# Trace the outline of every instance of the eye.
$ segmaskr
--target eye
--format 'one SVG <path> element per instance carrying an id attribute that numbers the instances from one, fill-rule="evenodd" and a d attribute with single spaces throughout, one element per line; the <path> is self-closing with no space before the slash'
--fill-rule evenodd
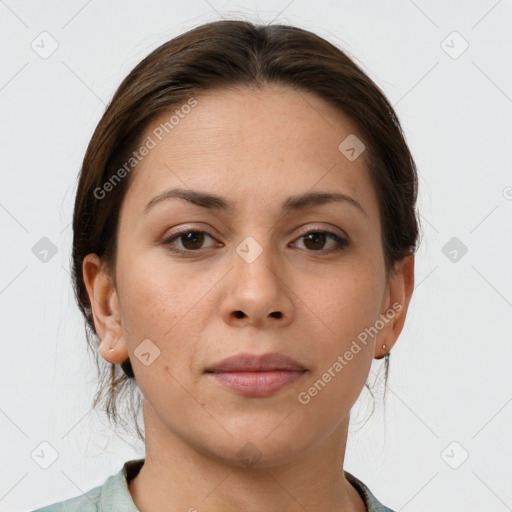
<path id="1" fill-rule="evenodd" d="M 165 239 L 162 243 L 168 246 L 170 250 L 181 254 L 193 252 L 198 252 L 204 242 L 205 236 L 213 240 L 213 237 L 204 231 L 192 230 L 189 229 L 176 233 Z M 174 245 L 176 241 L 181 241 L 182 248 L 177 247 Z"/>
<path id="2" fill-rule="evenodd" d="M 309 252 L 328 253 L 342 251 L 351 244 L 346 239 L 330 231 L 312 230 L 300 236 L 298 240 L 302 241 Z M 190 254 L 204 249 L 203 245 L 206 238 L 215 239 L 205 231 L 188 229 L 175 233 L 163 240 L 163 244 L 169 247 L 171 251 L 181 254 Z M 324 247 L 329 239 L 331 240 L 331 247 L 326 249 Z M 175 246 L 179 242 L 180 247 Z"/>
<path id="3" fill-rule="evenodd" d="M 302 235 L 298 240 L 302 240 L 307 249 L 313 252 L 318 252 L 329 253 L 343 250 L 350 245 L 347 240 L 330 231 L 324 231 L 312 230 Z M 324 249 L 323 247 L 329 238 L 334 241 L 330 249 Z M 331 248 L 333 244 L 335 248 Z"/>

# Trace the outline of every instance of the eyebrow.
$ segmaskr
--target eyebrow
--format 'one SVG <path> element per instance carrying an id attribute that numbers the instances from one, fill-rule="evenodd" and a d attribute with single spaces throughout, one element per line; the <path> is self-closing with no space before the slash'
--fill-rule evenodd
<path id="1" fill-rule="evenodd" d="M 156 196 L 148 202 L 144 208 L 144 214 L 157 204 L 173 198 L 179 198 L 189 202 L 197 206 L 208 209 L 228 212 L 233 213 L 233 206 L 228 199 L 216 195 L 188 189 L 184 189 L 175 188 L 166 191 Z M 339 202 L 349 204 L 355 207 L 366 216 L 366 212 L 358 201 L 346 194 L 330 192 L 310 192 L 287 198 L 282 205 L 282 209 L 287 212 L 296 211 L 300 211 L 334 202 Z"/>

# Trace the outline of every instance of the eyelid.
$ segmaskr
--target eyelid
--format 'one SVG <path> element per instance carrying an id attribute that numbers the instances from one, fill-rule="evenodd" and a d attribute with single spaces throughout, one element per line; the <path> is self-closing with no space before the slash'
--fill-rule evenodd
<path id="1" fill-rule="evenodd" d="M 350 238 L 345 231 L 330 224 L 323 225 L 317 222 L 318 223 L 309 223 L 299 227 L 296 237 L 300 237 L 313 231 L 330 231 L 339 236 L 346 239 L 350 242 Z M 185 234 L 189 232 L 199 232 L 204 233 L 213 238 L 219 237 L 221 235 L 210 233 L 208 229 L 205 229 L 201 226 L 184 224 L 186 225 L 181 225 L 174 231 L 172 230 L 166 233 L 163 237 L 164 241 L 172 237 Z"/>
<path id="2" fill-rule="evenodd" d="M 185 257 L 192 257 L 199 256 L 211 249 L 219 248 L 219 244 L 223 246 L 223 242 L 218 242 L 217 237 L 206 230 L 201 228 L 185 225 L 163 236 L 162 245 L 169 246 L 169 250 Z M 335 254 L 343 251 L 352 246 L 352 240 L 346 235 L 344 231 L 331 225 L 328 228 L 317 223 L 312 225 L 306 225 L 299 228 L 299 232 L 292 241 L 292 246 L 309 234 L 316 233 L 323 233 L 332 238 L 336 241 L 337 248 L 328 250 L 306 251 L 308 253 L 314 254 L 319 257 L 327 256 L 330 254 Z M 179 248 L 174 245 L 180 238 L 191 232 L 199 233 L 209 237 L 215 242 L 213 246 L 201 249 L 193 250 Z"/>
<path id="3" fill-rule="evenodd" d="M 214 238 L 216 238 L 220 236 L 217 231 L 212 229 L 209 225 L 200 223 L 198 224 L 181 224 L 170 229 L 166 230 L 162 238 L 167 239 L 171 237 L 176 235 L 185 234 L 189 232 L 198 232 L 205 233 Z"/>
<path id="4" fill-rule="evenodd" d="M 350 242 L 350 238 L 346 232 L 335 226 L 329 224 L 323 225 L 320 223 L 311 223 L 299 228 L 299 237 L 309 233 L 312 231 L 317 231 L 321 232 L 323 231 L 332 232 L 338 236 L 345 239 Z"/>
<path id="5" fill-rule="evenodd" d="M 178 239 L 182 236 L 186 235 L 188 233 L 193 232 L 208 235 L 212 240 L 217 241 L 218 235 L 214 235 L 204 228 L 196 227 L 186 225 L 180 227 L 175 230 L 167 231 L 162 238 L 163 242 L 168 242 L 172 239 Z"/>

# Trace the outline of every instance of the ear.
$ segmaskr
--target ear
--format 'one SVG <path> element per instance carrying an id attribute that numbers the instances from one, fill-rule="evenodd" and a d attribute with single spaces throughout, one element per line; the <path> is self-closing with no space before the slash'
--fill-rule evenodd
<path id="1" fill-rule="evenodd" d="M 84 280 L 92 310 L 95 328 L 101 342 L 99 347 L 101 356 L 106 360 L 112 363 L 121 363 L 129 357 L 124 334 L 117 293 L 112 277 L 108 271 L 105 263 L 95 254 L 89 254 L 84 258 L 82 268 Z"/>
<path id="2" fill-rule="evenodd" d="M 414 287 L 414 254 L 409 254 L 400 261 L 396 263 L 388 282 L 385 298 L 382 304 L 381 314 L 380 318 L 385 325 L 379 332 L 376 338 L 376 344 L 374 350 L 374 358 L 381 359 L 391 350 L 398 338 L 403 328 L 408 308 Z M 381 347 L 385 345 L 385 350 Z"/>

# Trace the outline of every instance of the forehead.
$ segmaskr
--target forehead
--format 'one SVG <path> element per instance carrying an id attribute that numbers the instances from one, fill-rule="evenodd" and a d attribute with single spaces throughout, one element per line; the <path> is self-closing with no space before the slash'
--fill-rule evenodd
<path id="1" fill-rule="evenodd" d="M 245 88 L 210 91 L 195 95 L 196 106 L 188 108 L 173 107 L 153 121 L 144 134 L 143 140 L 151 139 L 153 147 L 132 172 L 131 185 L 125 200 L 141 211 L 150 199 L 167 189 L 176 187 L 215 192 L 220 195 L 230 197 L 233 203 L 255 201 L 260 197 L 271 203 L 274 199 L 281 205 L 283 198 L 309 191 L 335 191 L 348 194 L 364 204 L 370 216 L 376 214 L 376 197 L 367 172 L 364 152 L 352 162 L 339 150 L 340 143 L 350 136 L 363 138 L 357 126 L 346 116 L 313 94 L 278 85 L 259 89 Z"/>

